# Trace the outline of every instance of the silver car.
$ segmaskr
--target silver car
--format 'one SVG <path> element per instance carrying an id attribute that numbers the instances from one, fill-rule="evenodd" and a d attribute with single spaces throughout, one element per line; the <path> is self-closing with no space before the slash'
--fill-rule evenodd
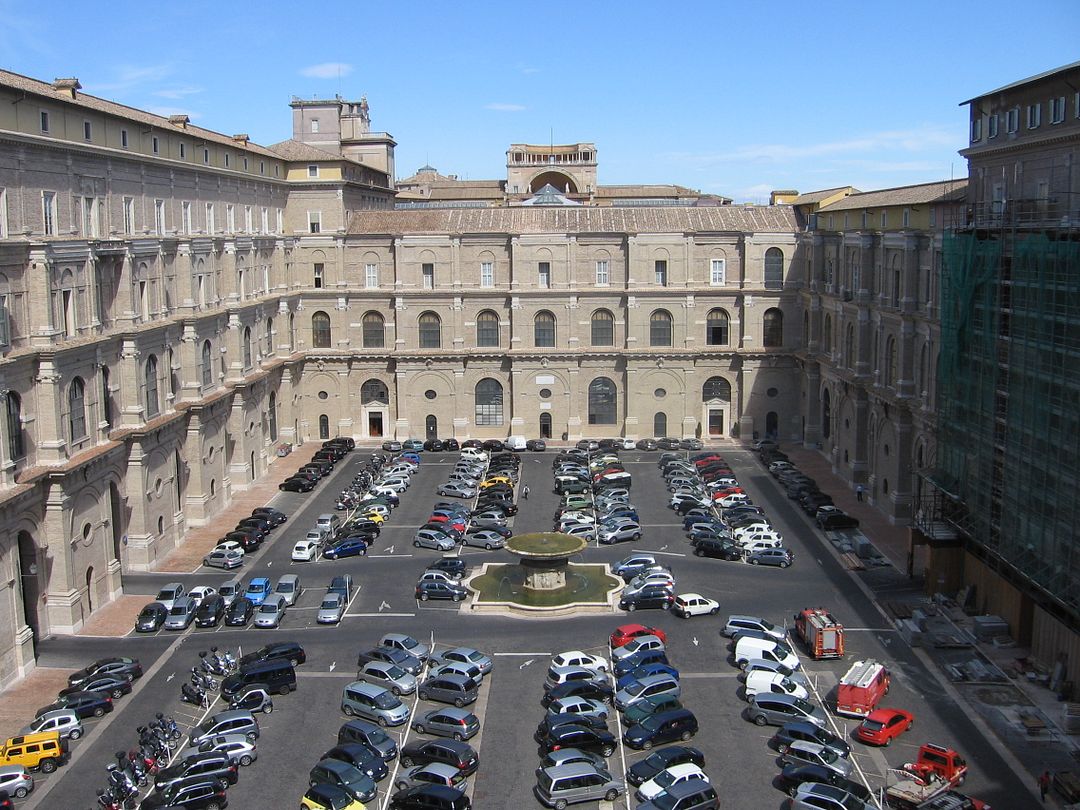
<path id="1" fill-rule="evenodd" d="M 480 722 L 476 715 L 463 708 L 451 707 L 445 707 L 438 709 L 433 709 L 415 718 L 411 725 L 412 729 L 420 734 L 428 734 L 452 738 L 459 741 L 467 740 L 480 731 Z"/>
<path id="2" fill-rule="evenodd" d="M 278 627 L 287 607 L 286 598 L 280 594 L 275 593 L 269 596 L 257 609 L 254 623 L 255 627 L 268 628 Z"/>
<path id="3" fill-rule="evenodd" d="M 299 597 L 303 592 L 303 587 L 298 576 L 294 574 L 287 574 L 280 577 L 275 587 L 275 593 L 283 596 L 288 607 L 294 605 Z"/>
<path id="4" fill-rule="evenodd" d="M 454 661 L 468 664 L 478 667 L 481 673 L 485 676 L 491 672 L 493 667 L 493 662 L 490 657 L 472 648 L 464 647 L 457 647 L 444 652 L 433 655 L 432 660 L 436 663 L 445 663 Z"/>
<path id="5" fill-rule="evenodd" d="M 463 544 L 469 546 L 482 547 L 488 550 L 503 548 L 506 544 L 506 539 L 496 532 L 489 530 L 472 531 L 465 534 Z"/>
<path id="6" fill-rule="evenodd" d="M 437 488 L 437 494 L 441 496 L 468 499 L 474 498 L 477 493 L 476 487 L 470 487 L 458 482 L 448 482 Z"/>
<path id="7" fill-rule="evenodd" d="M 411 694 L 416 690 L 417 680 L 415 676 L 394 664 L 376 661 L 365 663 L 357 674 L 357 679 L 389 690 L 395 695 Z"/>
<path id="8" fill-rule="evenodd" d="M 827 769 L 842 777 L 849 777 L 853 769 L 852 763 L 846 758 L 839 755 L 836 751 L 821 744 L 802 740 L 793 740 L 781 757 L 784 764 L 807 765 L 816 765 Z"/>
<path id="9" fill-rule="evenodd" d="M 467 777 L 453 765 L 437 762 L 432 762 L 427 764 L 414 767 L 400 771 L 394 782 L 396 789 L 401 790 L 415 786 L 432 784 L 443 785 L 462 790 L 467 786 Z"/>
<path id="10" fill-rule="evenodd" d="M 343 617 L 346 604 L 344 597 L 340 594 L 336 593 L 327 593 L 324 596 L 317 614 L 317 623 L 324 624 L 337 624 Z"/>
<path id="11" fill-rule="evenodd" d="M 379 641 L 378 646 L 400 650 L 414 656 L 422 661 L 426 660 L 430 654 L 430 650 L 429 646 L 420 642 L 414 638 L 406 634 L 398 633 L 387 633 Z"/>
<path id="12" fill-rule="evenodd" d="M 547 708 L 548 714 L 571 714 L 606 720 L 609 713 L 608 707 L 600 701 L 576 696 L 570 696 L 552 701 Z"/>
<path id="13" fill-rule="evenodd" d="M 413 545 L 418 548 L 432 548 L 441 551 L 448 551 L 452 550 L 456 547 L 456 543 L 449 537 L 439 532 L 425 529 L 421 529 L 416 534 L 414 538 Z"/>
<path id="14" fill-rule="evenodd" d="M 29 771 L 23 765 L 0 766 L 0 791 L 19 799 L 25 798 L 34 788 L 34 780 Z"/>
<path id="15" fill-rule="evenodd" d="M 438 675 L 460 675 L 466 678 L 470 678 L 479 685 L 483 678 L 483 674 L 479 667 L 472 664 L 456 661 L 448 661 L 432 667 L 429 671 L 429 677 L 434 677 Z"/>
<path id="16" fill-rule="evenodd" d="M 20 730 L 19 735 L 57 731 L 61 737 L 73 740 L 79 739 L 83 735 L 84 730 L 80 719 L 74 710 L 68 709 L 59 709 L 46 712 L 35 718 L 33 722 Z"/>
<path id="17" fill-rule="evenodd" d="M 164 624 L 164 630 L 184 630 L 188 628 L 194 619 L 198 604 L 190 596 L 182 596 L 174 601 Z"/>
<path id="18" fill-rule="evenodd" d="M 251 741 L 243 734 L 226 734 L 214 736 L 205 740 L 199 745 L 189 747 L 181 751 L 175 761 L 181 761 L 194 754 L 218 751 L 227 753 L 234 762 L 241 766 L 251 765 L 257 758 L 257 749 L 255 743 Z"/>

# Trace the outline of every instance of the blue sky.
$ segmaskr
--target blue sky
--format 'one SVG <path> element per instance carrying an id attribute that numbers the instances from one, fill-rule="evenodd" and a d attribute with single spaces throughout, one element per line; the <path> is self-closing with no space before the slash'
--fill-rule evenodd
<path id="1" fill-rule="evenodd" d="M 86 92 L 165 114 L 186 111 L 199 125 L 227 133 L 246 132 L 262 144 L 290 137 L 290 96 L 369 96 L 374 127 L 396 137 L 398 174 L 405 177 L 426 162 L 467 179 L 505 178 L 505 150 L 511 142 L 596 142 L 601 183 L 676 183 L 749 201 L 764 201 L 773 188 L 816 189 L 850 184 L 866 190 L 965 175 L 966 110 L 960 100 L 1079 58 L 1075 34 L 1080 18 L 1077 0 L 873 3 L 839 1 L 830 3 L 620 2 L 509 4 L 470 2 L 323 2 L 307 4 L 267 0 L 257 3 L 88 1 L 64 7 L 0 0 L 0 67 L 37 78 L 78 76 Z"/>

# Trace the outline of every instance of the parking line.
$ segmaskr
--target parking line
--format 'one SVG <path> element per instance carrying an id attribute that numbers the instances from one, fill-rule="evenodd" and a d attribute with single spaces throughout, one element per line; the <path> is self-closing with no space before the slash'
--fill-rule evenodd
<path id="1" fill-rule="evenodd" d="M 647 553 L 658 554 L 669 556 L 685 557 L 688 555 L 684 553 L 671 552 L 656 550 L 648 550 Z"/>
<path id="2" fill-rule="evenodd" d="M 375 613 L 358 613 L 354 614 L 348 613 L 344 614 L 344 617 L 414 617 L 417 613 L 399 613 L 383 612 L 381 613 L 377 612 Z"/>

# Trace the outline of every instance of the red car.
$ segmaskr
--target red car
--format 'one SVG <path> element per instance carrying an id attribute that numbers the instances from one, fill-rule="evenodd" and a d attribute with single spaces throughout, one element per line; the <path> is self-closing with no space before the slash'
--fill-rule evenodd
<path id="1" fill-rule="evenodd" d="M 636 637 L 644 635 L 654 635 L 666 643 L 666 636 L 665 632 L 658 628 L 646 626 L 639 624 L 626 624 L 618 627 L 610 636 L 610 644 L 612 649 L 624 646 Z"/>
<path id="2" fill-rule="evenodd" d="M 855 736 L 859 741 L 870 744 L 888 746 L 892 740 L 912 727 L 914 718 L 912 714 L 904 710 L 891 708 L 878 708 L 869 713 L 855 731 Z"/>

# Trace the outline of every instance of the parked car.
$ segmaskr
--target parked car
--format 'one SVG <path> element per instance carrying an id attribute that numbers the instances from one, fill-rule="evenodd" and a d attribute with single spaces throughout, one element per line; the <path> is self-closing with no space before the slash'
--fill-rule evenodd
<path id="1" fill-rule="evenodd" d="M 224 598 L 218 594 L 213 594 L 202 601 L 196 612 L 195 621 L 196 626 L 201 627 L 216 627 L 225 615 L 226 607 Z"/>
<path id="2" fill-rule="evenodd" d="M 271 583 L 268 577 L 254 577 L 249 583 L 247 589 L 244 594 L 245 598 L 249 599 L 256 607 L 260 606 L 271 592 Z"/>
<path id="3" fill-rule="evenodd" d="M 422 581 L 417 583 L 415 591 L 415 598 L 420 601 L 427 601 L 431 599 L 448 599 L 458 603 L 467 597 L 469 591 L 465 587 L 455 583 L 438 581 Z"/>
<path id="4" fill-rule="evenodd" d="M 294 561 L 301 561 L 310 562 L 317 558 L 318 550 L 318 544 L 312 540 L 304 539 L 295 543 L 290 557 Z"/>
<path id="5" fill-rule="evenodd" d="M 323 555 L 324 559 L 333 560 L 354 556 L 366 556 L 369 545 L 367 541 L 360 536 L 354 535 L 345 538 L 337 542 L 324 551 Z"/>
<path id="6" fill-rule="evenodd" d="M 241 548 L 222 548 L 220 546 L 212 550 L 210 554 L 203 558 L 203 566 L 221 568 L 225 570 L 230 570 L 242 566 L 244 561 L 244 550 Z"/>
<path id="7" fill-rule="evenodd" d="M 912 714 L 905 710 L 894 708 L 877 708 L 870 712 L 855 730 L 855 738 L 861 742 L 874 745 L 889 746 L 891 742 L 906 731 L 912 728 L 914 718 Z"/>
<path id="8" fill-rule="evenodd" d="M 623 594 L 620 598 L 619 608 L 632 612 L 642 608 L 646 609 L 650 608 L 669 609 L 673 603 L 674 599 L 669 587 L 661 585 L 648 585 L 638 591 Z"/>
<path id="9" fill-rule="evenodd" d="M 662 644 L 666 642 L 666 634 L 658 628 L 637 624 L 625 624 L 616 628 L 609 638 L 609 644 L 612 649 L 618 648 L 624 646 L 636 638 L 643 636 L 654 636 L 660 640 Z"/>
<path id="10" fill-rule="evenodd" d="M 320 624 L 336 624 L 342 620 L 346 606 L 346 601 L 339 593 L 326 593 L 323 598 L 318 611 L 316 621 Z"/>
<path id="11" fill-rule="evenodd" d="M 634 786 L 638 786 L 654 778 L 668 768 L 683 764 L 693 764 L 703 768 L 705 761 L 704 754 L 695 747 L 677 745 L 658 749 L 652 752 L 645 758 L 635 763 L 628 769 L 626 776 L 628 783 Z"/>
<path id="12" fill-rule="evenodd" d="M 842 776 L 834 771 L 824 767 L 816 765 L 793 764 L 784 766 L 778 781 L 778 786 L 790 795 L 794 795 L 802 783 L 817 783 L 835 786 L 853 795 L 862 801 L 867 802 L 871 801 L 872 794 L 862 783 Z M 864 810 L 860 807 L 856 806 L 856 810 Z"/>
<path id="13" fill-rule="evenodd" d="M 476 715 L 463 708 L 455 707 L 447 707 L 429 711 L 414 718 L 411 726 L 413 730 L 420 734 L 429 734 L 445 737 L 449 737 L 459 741 L 467 740 L 480 731 L 480 723 Z"/>
<path id="14" fill-rule="evenodd" d="M 168 614 L 167 608 L 162 604 L 158 602 L 152 602 L 143 607 L 135 621 L 135 628 L 136 632 L 155 632 L 163 626 Z"/>
<path id="15" fill-rule="evenodd" d="M 261 648 L 240 657 L 239 665 L 243 667 L 256 662 L 280 659 L 286 659 L 294 668 L 306 662 L 306 652 L 299 643 L 288 641 L 268 643 Z"/>
<path id="16" fill-rule="evenodd" d="M 718 602 L 696 593 L 687 593 L 676 595 L 671 609 L 674 614 L 683 618 L 700 615 L 714 615 L 719 612 L 720 606 Z"/>
<path id="17" fill-rule="evenodd" d="M 229 606 L 226 613 L 224 623 L 228 626 L 246 626 L 253 616 L 255 607 L 252 601 L 245 597 L 237 597 Z"/>
<path id="18" fill-rule="evenodd" d="M 872 810 L 876 805 L 860 800 L 855 794 L 834 785 L 815 783 L 803 783 L 797 787 L 792 795 L 791 806 L 792 810 Z"/>
<path id="19" fill-rule="evenodd" d="M 753 565 L 768 565 L 786 568 L 792 564 L 795 555 L 790 549 L 782 547 L 778 548 L 759 548 L 751 552 L 747 557 L 747 562 Z"/>
<path id="20" fill-rule="evenodd" d="M 164 625 L 165 630 L 184 630 L 188 628 L 194 619 L 196 610 L 198 606 L 196 601 L 188 596 L 182 596 L 174 601 Z"/>
<path id="21" fill-rule="evenodd" d="M 439 739 L 433 740 L 417 739 L 404 746 L 400 751 L 399 760 L 403 768 L 437 762 L 452 766 L 465 776 L 469 776 L 476 772 L 479 764 L 478 754 L 469 744 L 451 739 Z"/>
<path id="22" fill-rule="evenodd" d="M 454 539 L 447 534 L 428 529 L 421 529 L 416 534 L 413 541 L 414 547 L 421 548 L 431 548 L 441 551 L 448 551 L 453 550 L 456 546 Z"/>
<path id="23" fill-rule="evenodd" d="M 102 693 L 90 691 L 76 691 L 63 696 L 47 706 L 38 709 L 35 713 L 35 718 L 56 710 L 67 709 L 73 710 L 80 720 L 90 717 L 100 717 L 114 709 L 111 696 Z"/>
<path id="24" fill-rule="evenodd" d="M 417 680 L 415 676 L 395 664 L 379 661 L 371 661 L 363 665 L 357 673 L 357 680 L 372 684 L 387 689 L 396 696 L 413 693 L 417 686 Z"/>
<path id="25" fill-rule="evenodd" d="M 313 490 L 315 486 L 315 482 L 306 476 L 295 475 L 286 479 L 279 485 L 279 489 L 283 491 L 300 492 L 309 492 Z"/>

